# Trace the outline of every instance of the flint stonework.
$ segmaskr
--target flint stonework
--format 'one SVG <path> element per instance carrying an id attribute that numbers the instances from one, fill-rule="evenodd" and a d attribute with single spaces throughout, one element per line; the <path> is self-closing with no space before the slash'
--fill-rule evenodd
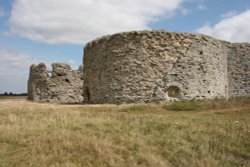
<path id="1" fill-rule="evenodd" d="M 85 103 L 134 103 L 155 102 L 179 100 L 225 98 L 239 96 L 250 96 L 250 72 L 249 68 L 250 62 L 250 44 L 232 44 L 228 42 L 215 39 L 209 36 L 185 33 L 177 33 L 162 31 L 157 31 L 142 31 L 121 33 L 97 39 L 87 44 L 84 51 L 84 93 Z"/>
<path id="2" fill-rule="evenodd" d="M 30 68 L 30 74 L 28 82 L 28 99 L 38 102 L 48 102 L 57 103 L 74 104 L 83 102 L 83 79 L 82 66 L 77 70 L 71 70 L 70 66 L 66 64 L 56 63 L 52 64 L 52 71 L 53 72 L 49 73 L 45 65 L 42 63 L 38 65 L 32 65 Z"/>
<path id="3" fill-rule="evenodd" d="M 196 34 L 168 32 L 160 30 L 153 31 L 139 31 L 120 33 L 99 38 L 86 44 L 84 51 L 84 68 L 79 68 L 79 70 L 71 70 L 70 66 L 63 64 L 53 64 L 53 69 L 50 76 L 44 64 L 32 65 L 30 69 L 30 75 L 28 85 L 28 89 L 29 99 L 41 102 L 72 103 L 80 103 L 95 104 L 112 103 L 116 104 L 125 103 L 138 103 L 161 102 L 180 100 L 202 99 L 227 98 L 242 96 L 250 96 L 250 44 L 246 43 L 231 43 L 215 39 L 209 36 Z"/>

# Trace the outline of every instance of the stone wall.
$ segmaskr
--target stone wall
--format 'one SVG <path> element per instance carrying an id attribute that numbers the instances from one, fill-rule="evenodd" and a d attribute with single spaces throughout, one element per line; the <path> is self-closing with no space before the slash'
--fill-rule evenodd
<path id="1" fill-rule="evenodd" d="M 229 50 L 226 42 L 220 41 L 207 36 L 184 33 L 171 33 L 163 31 L 141 31 L 139 32 L 130 32 L 117 34 L 110 36 L 106 36 L 93 41 L 87 44 L 85 48 L 84 63 L 84 98 L 86 103 L 129 103 L 148 102 L 169 101 L 177 98 L 182 100 L 197 98 L 205 98 L 228 97 L 227 58 Z"/>
<path id="2" fill-rule="evenodd" d="M 44 63 L 42 63 L 38 65 L 32 65 L 30 68 L 30 73 L 28 83 L 28 99 L 38 102 L 42 102 L 65 103 L 73 104 L 78 103 L 83 103 L 83 70 L 81 65 L 78 70 L 71 70 L 70 65 L 57 63 L 52 64 L 52 71 L 53 72 L 49 73 Z"/>
<path id="3" fill-rule="evenodd" d="M 229 96 L 231 97 L 244 96 L 250 96 L 250 44 L 246 43 L 243 44 L 237 43 L 231 45 L 231 52 L 228 57 L 228 70 L 229 76 L 228 74 L 229 82 Z"/>
<path id="4" fill-rule="evenodd" d="M 30 69 L 30 75 L 28 83 L 28 91 L 29 99 L 40 102 L 73 103 L 82 103 L 84 98 L 84 103 L 132 103 L 155 102 L 178 100 L 203 99 L 207 99 L 224 97 L 225 98 L 241 96 L 250 96 L 250 44 L 245 43 L 235 44 L 215 39 L 209 36 L 185 33 L 177 33 L 162 31 L 142 31 L 121 33 L 103 37 L 88 43 L 84 49 L 84 70 L 82 67 L 78 70 L 71 70 L 70 66 L 56 63 L 52 65 L 53 69 L 52 73 L 48 73 L 46 66 L 44 64 L 32 65 Z"/>

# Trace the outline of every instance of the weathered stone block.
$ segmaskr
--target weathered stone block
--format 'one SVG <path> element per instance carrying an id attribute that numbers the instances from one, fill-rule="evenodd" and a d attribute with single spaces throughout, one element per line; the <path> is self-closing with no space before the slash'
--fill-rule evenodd
<path id="1" fill-rule="evenodd" d="M 52 64 L 52 75 L 50 76 L 45 65 L 42 63 L 38 65 L 32 65 L 30 69 L 30 74 L 28 82 L 28 99 L 38 102 L 43 102 L 62 103 L 66 103 L 70 104 L 81 103 L 83 102 L 83 68 L 81 67 L 77 70 L 71 70 L 71 68 L 68 64 L 56 63 Z"/>

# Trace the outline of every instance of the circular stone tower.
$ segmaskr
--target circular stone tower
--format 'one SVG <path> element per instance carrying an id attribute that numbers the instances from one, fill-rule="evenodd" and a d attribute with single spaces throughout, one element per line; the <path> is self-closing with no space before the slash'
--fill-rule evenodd
<path id="1" fill-rule="evenodd" d="M 105 36 L 95 40 L 87 44 L 84 51 L 84 99 L 86 103 L 130 103 L 153 102 L 168 101 L 176 99 L 210 98 L 221 97 L 227 97 L 228 86 L 227 77 L 227 48 L 223 41 L 220 41 L 207 36 L 184 33 L 175 33 L 162 31 L 145 31 L 121 33 L 109 36 Z"/>

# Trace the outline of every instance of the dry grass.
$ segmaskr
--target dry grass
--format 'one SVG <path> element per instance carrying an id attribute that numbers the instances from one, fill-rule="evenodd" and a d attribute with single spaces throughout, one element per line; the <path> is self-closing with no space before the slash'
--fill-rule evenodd
<path id="1" fill-rule="evenodd" d="M 33 103 L 25 100 L 18 100 L 14 99 L 6 100 L 0 100 L 0 167 L 16 166 L 21 167 L 32 166 L 63 166 L 67 167 L 82 166 L 185 166 L 250 166 L 250 98 L 243 99 L 204 101 L 166 104 L 128 105 L 62 105 Z M 181 111 L 185 106 L 188 111 Z M 193 104 L 197 107 L 187 107 Z"/>
<path id="2" fill-rule="evenodd" d="M 12 99 L 18 99 L 16 100 L 21 99 L 27 99 L 27 96 L 2 96 L 1 94 L 0 99 L 0 100 L 9 99 L 7 100 Z"/>

